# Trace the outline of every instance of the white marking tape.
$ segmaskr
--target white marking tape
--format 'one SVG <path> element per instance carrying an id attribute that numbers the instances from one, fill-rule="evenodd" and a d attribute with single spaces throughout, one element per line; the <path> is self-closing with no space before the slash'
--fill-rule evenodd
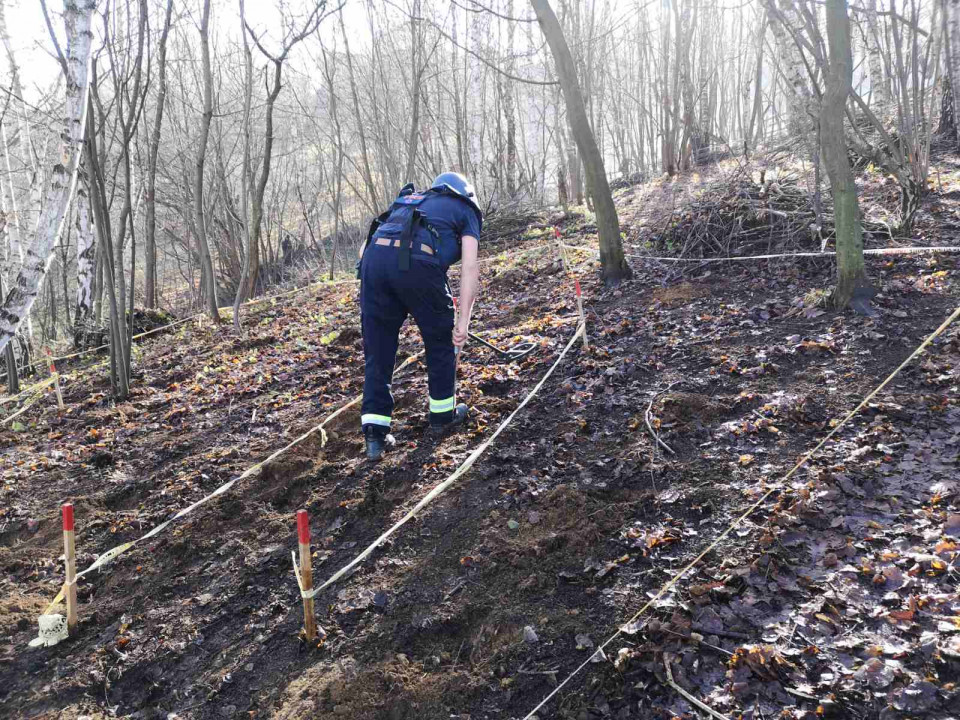
<path id="1" fill-rule="evenodd" d="M 326 435 L 323 428 L 348 409 L 361 402 L 363 396 L 357 396 L 330 415 L 320 424 L 312 428 L 266 458 L 248 469 L 237 477 L 221 485 L 211 493 L 178 512 L 172 517 L 155 527 L 143 536 L 110 549 L 102 554 L 88 567 L 76 575 L 76 581 L 91 572 L 106 565 L 125 552 L 146 540 L 155 536 L 175 522 L 216 497 L 225 493 L 238 482 L 248 477 L 309 437 L 319 431 L 322 437 L 322 445 L 326 444 Z M 423 355 L 422 351 L 407 358 L 394 372 L 399 372 L 418 360 Z M 42 614 L 47 615 L 64 598 L 64 591 L 62 587 L 60 591 Z"/>
<path id="2" fill-rule="evenodd" d="M 364 560 L 381 544 L 466 473 L 494 441 L 510 424 L 514 418 L 540 390 L 559 365 L 583 330 L 583 325 L 578 325 L 577 329 L 557 359 L 538 383 L 508 417 L 500 425 L 495 432 L 468 457 L 453 474 L 437 485 L 403 517 L 375 540 L 352 561 L 338 571 L 319 587 L 309 591 L 304 591 L 301 586 L 301 596 L 305 599 L 311 599 L 338 580 Z"/>
<path id="3" fill-rule="evenodd" d="M 760 255 L 734 256 L 710 258 L 683 258 L 627 254 L 626 257 L 637 259 L 664 262 L 678 262 L 701 263 L 774 259 L 785 258 L 828 258 L 837 255 L 833 250 L 825 252 L 810 252 Z M 873 249 L 864 249 L 864 255 L 900 255 L 950 253 L 960 253 L 960 247 L 952 246 L 942 247 L 920 247 Z M 585 246 L 577 246 L 562 244 L 562 247 L 574 250 L 599 254 L 599 250 Z"/>
<path id="4" fill-rule="evenodd" d="M 48 378 L 32 385 L 19 392 L 15 395 L 0 399 L 0 405 L 4 405 L 12 402 L 22 396 L 33 392 L 41 390 L 55 382 L 53 377 L 48 377 Z"/>
<path id="5" fill-rule="evenodd" d="M 851 411 L 811 450 L 783 477 L 782 482 L 771 487 L 753 504 L 744 513 L 739 516 L 706 548 L 676 574 L 628 620 L 624 623 L 586 660 L 577 667 L 536 706 L 522 720 L 531 720 L 535 713 L 542 708 L 571 680 L 589 664 L 594 656 L 604 651 L 606 647 L 624 632 L 624 628 L 632 625 L 651 607 L 673 587 L 693 568 L 737 527 L 762 505 L 770 495 L 779 490 L 783 483 L 791 477 L 802 467 L 850 420 L 856 415 L 899 374 L 901 370 L 922 353 L 924 349 L 960 316 L 960 307 L 957 307 L 949 317 L 932 333 L 884 380 Z M 631 633 L 640 631 L 634 628 Z"/>

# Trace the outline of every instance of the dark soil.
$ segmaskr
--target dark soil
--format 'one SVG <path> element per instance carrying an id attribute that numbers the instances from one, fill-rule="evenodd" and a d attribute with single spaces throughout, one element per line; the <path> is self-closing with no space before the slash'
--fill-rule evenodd
<path id="1" fill-rule="evenodd" d="M 185 324 L 171 337 L 145 342 L 130 399 L 114 404 L 102 369 L 66 375 L 63 414 L 49 395 L 24 415 L 27 430 L 0 429 L 0 714 L 6 717 L 171 717 L 522 718 L 656 592 L 771 487 L 777 490 L 643 617 L 561 691 L 538 717 L 694 718 L 696 710 L 667 684 L 666 665 L 677 683 L 721 713 L 745 717 L 956 718 L 960 669 L 960 607 L 957 574 L 960 340 L 954 327 L 785 485 L 784 474 L 945 319 L 960 298 L 960 256 L 868 260 L 879 318 L 827 311 L 809 291 L 831 284 L 828 261 L 743 263 L 700 268 L 666 286 L 657 268 L 638 264 L 635 280 L 605 291 L 591 265 L 579 269 L 587 304 L 591 349 L 576 345 L 548 383 L 470 472 L 315 604 L 327 639 L 315 647 L 300 638 L 302 610 L 291 566 L 296 509 L 309 510 L 318 583 L 346 564 L 481 444 L 542 376 L 576 328 L 576 299 L 551 247 L 486 264 L 478 328 L 497 344 L 537 339 L 541 350 L 514 366 L 473 344 L 462 357 L 458 391 L 474 410 L 466 432 L 438 441 L 426 437 L 426 381 L 420 364 L 396 378 L 398 449 L 377 467 L 365 464 L 355 409 L 306 441 L 177 524 L 79 581 L 81 629 L 54 648 L 27 649 L 39 616 L 63 582 L 59 504 L 76 503 L 80 567 L 119 543 L 134 539 L 316 425 L 362 390 L 362 356 L 353 286 L 321 288 L 257 309 L 246 319 L 247 338 Z M 406 330 L 401 358 L 420 349 L 415 329 Z M 540 245 L 539 231 L 513 242 L 513 249 Z M 930 209 L 929 228 L 950 201 L 941 196 Z M 563 232 L 576 240 L 584 225 L 567 218 Z M 649 407 L 652 427 L 673 454 L 656 445 L 644 418 Z"/>

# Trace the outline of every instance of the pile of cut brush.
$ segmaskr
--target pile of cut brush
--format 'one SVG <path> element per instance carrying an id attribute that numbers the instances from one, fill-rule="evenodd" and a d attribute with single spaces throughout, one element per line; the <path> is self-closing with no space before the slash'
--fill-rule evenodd
<path id="1" fill-rule="evenodd" d="M 488 211 L 484 216 L 483 235 L 483 243 L 485 247 L 495 250 L 500 250 L 502 245 L 507 245 L 533 230 L 544 228 L 544 218 L 539 214 L 529 209 L 517 208 L 495 208 Z"/>
<path id="2" fill-rule="evenodd" d="M 802 251 L 817 252 L 833 242 L 833 216 L 827 192 L 823 194 L 821 211 L 817 211 L 814 197 L 801 182 L 798 175 L 787 172 L 771 172 L 762 170 L 754 175 L 742 168 L 732 176 L 726 174 L 709 183 L 688 202 L 649 222 L 641 239 L 648 248 L 683 257 L 719 257 Z M 864 222 L 865 236 L 873 233 L 888 236 L 890 228 L 874 223 Z"/>

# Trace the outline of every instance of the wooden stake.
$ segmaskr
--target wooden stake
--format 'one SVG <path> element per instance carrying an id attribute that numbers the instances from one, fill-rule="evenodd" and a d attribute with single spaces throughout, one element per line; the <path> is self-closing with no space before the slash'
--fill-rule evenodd
<path id="1" fill-rule="evenodd" d="M 298 510 L 297 515 L 297 524 L 299 548 L 300 572 L 304 591 L 309 591 L 313 589 L 311 552 L 310 547 L 310 541 L 309 518 L 306 510 Z M 304 631 L 308 641 L 315 641 L 317 636 L 317 629 L 314 611 L 314 599 L 303 598 L 304 614 Z"/>
<path id="2" fill-rule="evenodd" d="M 62 506 L 63 530 L 65 557 L 65 572 L 66 576 L 65 591 L 68 631 L 71 635 L 75 633 L 78 625 L 76 581 L 76 564 L 74 518 L 74 508 L 72 503 L 67 503 Z"/>
<path id="3" fill-rule="evenodd" d="M 578 279 L 575 279 L 575 285 L 577 302 L 580 321 L 583 327 L 582 336 L 584 349 L 589 349 L 589 344 L 588 340 L 585 316 L 582 299 L 581 289 L 580 284 Z"/>
<path id="4" fill-rule="evenodd" d="M 48 349 L 44 348 L 48 358 L 50 374 L 54 380 L 59 409 L 63 412 L 64 406 L 59 380 L 59 375 L 55 369 L 55 365 Z"/>

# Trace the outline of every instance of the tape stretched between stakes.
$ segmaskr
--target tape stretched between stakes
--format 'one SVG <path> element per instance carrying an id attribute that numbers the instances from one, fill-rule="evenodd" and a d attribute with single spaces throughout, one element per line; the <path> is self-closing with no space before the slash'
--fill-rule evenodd
<path id="1" fill-rule="evenodd" d="M 831 251 L 823 252 L 809 252 L 774 254 L 719 257 L 713 258 L 685 258 L 654 256 L 635 254 L 625 254 L 628 258 L 665 262 L 677 262 L 700 263 L 775 259 L 786 258 L 826 258 L 835 256 L 837 252 Z M 876 256 L 881 255 L 902 255 L 919 254 L 960 253 L 960 247 L 956 246 L 938 247 L 894 248 L 877 248 L 864 250 L 864 255 Z M 591 247 L 563 244 L 562 247 L 574 250 L 599 254 L 599 251 Z"/>
<path id="2" fill-rule="evenodd" d="M 375 540 L 352 561 L 338 571 L 320 586 L 312 590 L 304 592 L 301 585 L 301 598 L 312 599 L 323 590 L 334 583 L 362 562 L 380 545 L 466 473 L 485 451 L 539 391 L 560 364 L 584 329 L 581 323 L 554 363 L 537 384 L 510 415 L 502 422 L 493 435 L 477 448 L 448 478 L 437 485 L 402 518 Z"/>
<path id="3" fill-rule="evenodd" d="M 225 493 L 239 481 L 250 476 L 315 433 L 320 432 L 323 445 L 326 441 L 326 434 L 323 428 L 341 414 L 361 401 L 363 396 L 357 396 L 330 415 L 320 424 L 312 428 L 269 456 L 264 460 L 254 465 L 235 478 L 221 485 L 211 493 L 178 512 L 172 517 L 155 527 L 143 536 L 110 549 L 103 553 L 88 567 L 76 575 L 75 581 L 104 566 L 132 548 L 150 538 L 154 537 L 175 522 L 216 497 Z M 49 615 L 51 610 L 64 599 L 65 595 L 63 586 L 42 614 Z M 420 359 L 423 354 L 422 350 L 408 358 L 394 371 L 399 372 Z"/>

